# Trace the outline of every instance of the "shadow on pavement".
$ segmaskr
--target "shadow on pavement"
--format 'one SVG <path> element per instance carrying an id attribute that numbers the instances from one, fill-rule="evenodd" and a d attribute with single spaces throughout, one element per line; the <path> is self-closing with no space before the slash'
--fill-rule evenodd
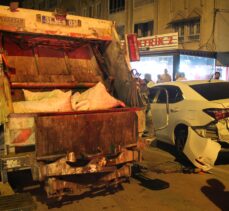
<path id="1" fill-rule="evenodd" d="M 132 177 L 141 183 L 140 184 L 140 185 L 148 189 L 153 190 L 162 190 L 168 188 L 169 188 L 169 183 L 165 181 L 158 179 L 152 179 L 147 173 L 148 169 L 145 168 L 139 165 L 134 165 L 132 168 Z"/>
<path id="2" fill-rule="evenodd" d="M 223 152 L 225 151 L 220 151 L 218 155 L 217 160 L 216 159 L 215 165 L 225 165 L 229 164 L 229 151 Z"/>
<path id="3" fill-rule="evenodd" d="M 169 186 L 170 186 L 168 182 L 158 179 L 152 179 L 143 175 L 139 174 L 140 175 L 136 175 L 132 178 L 134 178 L 142 183 L 139 184 L 145 188 L 152 190 L 161 190 L 169 188 Z"/>
<path id="4" fill-rule="evenodd" d="M 119 191 L 122 191 L 123 189 L 122 185 L 118 185 L 117 187 L 113 188 L 106 188 L 106 187 L 94 189 L 89 191 L 84 192 L 78 195 L 66 195 L 59 199 L 58 198 L 48 199 L 46 195 L 46 194 L 42 188 L 31 191 L 30 190 L 30 194 L 36 197 L 36 200 L 43 204 L 46 204 L 49 209 L 54 208 L 60 208 L 65 205 L 74 203 L 75 202 L 81 200 L 85 198 L 93 198 L 99 196 L 105 196 L 114 194 Z"/>
<path id="5" fill-rule="evenodd" d="M 207 182 L 208 185 L 202 187 L 201 190 L 205 195 L 208 199 L 209 199 L 219 208 L 224 211 L 228 211 L 229 209 L 229 191 L 225 191 L 225 187 L 223 183 L 217 179 L 211 179 L 207 180 Z"/>

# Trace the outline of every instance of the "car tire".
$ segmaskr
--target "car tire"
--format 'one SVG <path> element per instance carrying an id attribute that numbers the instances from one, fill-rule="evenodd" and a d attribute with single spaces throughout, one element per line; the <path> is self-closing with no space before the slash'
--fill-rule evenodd
<path id="1" fill-rule="evenodd" d="M 177 152 L 180 157 L 184 157 L 184 155 L 183 151 L 187 140 L 188 132 L 188 127 L 184 125 L 179 125 L 175 130 L 175 145 Z"/>

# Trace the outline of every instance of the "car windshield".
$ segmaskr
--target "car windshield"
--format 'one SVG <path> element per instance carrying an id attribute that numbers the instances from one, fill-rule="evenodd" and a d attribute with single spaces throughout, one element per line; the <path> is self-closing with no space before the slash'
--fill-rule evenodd
<path id="1" fill-rule="evenodd" d="M 229 82 L 220 82 L 214 83 L 208 82 L 210 83 L 202 84 L 191 85 L 189 86 L 193 89 L 206 99 L 210 101 L 224 99 L 229 99 Z"/>

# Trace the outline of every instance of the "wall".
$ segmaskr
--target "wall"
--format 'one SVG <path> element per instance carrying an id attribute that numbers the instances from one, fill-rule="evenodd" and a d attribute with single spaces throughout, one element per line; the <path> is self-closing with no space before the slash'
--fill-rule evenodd
<path id="1" fill-rule="evenodd" d="M 216 50 L 219 51 L 224 52 L 229 51 L 229 1 L 219 0 L 218 3 L 217 7 L 219 10 L 216 14 L 216 27 L 215 34 Z"/>
<path id="2" fill-rule="evenodd" d="M 102 2 L 102 19 L 109 19 L 115 21 L 119 25 L 125 25 L 125 33 L 134 33 L 134 24 L 154 20 L 154 34 L 162 34 L 174 32 L 174 29 L 168 23 L 176 19 L 180 19 L 195 16 L 199 13 L 201 15 L 200 26 L 200 40 L 196 41 L 187 41 L 179 45 L 180 49 L 200 50 L 211 51 L 229 51 L 229 0 L 141 0 L 143 1 L 135 0 L 126 0 L 126 6 L 125 11 L 109 14 L 109 0 L 77 0 L 75 1 L 69 0 L 62 1 L 62 5 L 67 8 L 71 7 L 75 7 L 76 13 L 74 14 L 82 15 L 82 11 L 83 7 L 88 7 L 91 5 L 95 6 L 98 2 Z M 35 1 L 28 0 L 24 2 L 30 6 L 31 6 L 31 2 L 35 2 L 37 8 L 37 4 L 43 0 Z M 214 19 L 214 8 L 218 9 Z M 137 1 L 138 7 L 134 7 Z"/>
<path id="3" fill-rule="evenodd" d="M 133 5 L 133 22 L 132 31 L 134 31 L 134 24 L 139 23 L 141 23 L 153 20 L 155 24 L 155 20 L 157 16 L 155 14 L 155 3 L 151 3 L 149 4 L 144 4 L 140 6 L 136 7 L 137 6 Z M 155 30 L 154 31 L 155 33 Z"/>

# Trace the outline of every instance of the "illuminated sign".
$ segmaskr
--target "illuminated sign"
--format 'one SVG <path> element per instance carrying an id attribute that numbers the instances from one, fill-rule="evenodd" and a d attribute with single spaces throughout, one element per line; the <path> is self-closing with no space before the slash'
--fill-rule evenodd
<path id="1" fill-rule="evenodd" d="M 152 36 L 148 37 L 138 38 L 138 46 L 140 51 L 151 51 L 160 50 L 177 49 L 178 47 L 178 33 L 168 33 L 170 34 L 165 34 Z"/>
<path id="2" fill-rule="evenodd" d="M 73 27 L 77 27 L 81 26 L 81 20 L 65 19 L 57 19 L 56 17 L 52 16 L 47 16 L 39 14 L 37 14 L 36 17 L 37 21 L 40 22 L 44 24 L 57 25 Z"/>

